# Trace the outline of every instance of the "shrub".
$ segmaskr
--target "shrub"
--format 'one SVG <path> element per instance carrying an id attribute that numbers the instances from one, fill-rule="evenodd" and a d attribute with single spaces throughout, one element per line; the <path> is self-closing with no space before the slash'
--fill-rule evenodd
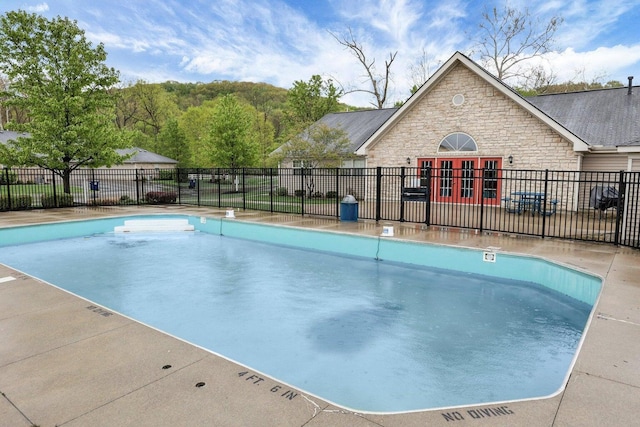
<path id="1" fill-rule="evenodd" d="M 278 196 L 288 196 L 288 189 L 285 187 L 278 187 L 275 194 Z"/>
<path id="2" fill-rule="evenodd" d="M 136 203 L 135 200 L 131 199 L 131 197 L 127 195 L 122 195 L 119 200 L 119 203 L 122 204 L 128 205 L 129 204 L 134 204 Z"/>
<path id="3" fill-rule="evenodd" d="M 312 197 L 315 198 L 323 198 L 324 196 L 322 192 L 316 192 L 312 194 Z"/>
<path id="4" fill-rule="evenodd" d="M 23 210 L 31 208 L 32 202 L 32 197 L 29 195 L 20 195 L 11 197 L 9 204 L 9 198 L 5 196 L 0 196 L 0 211 L 13 210 Z"/>
<path id="5" fill-rule="evenodd" d="M 177 194 L 174 192 L 166 192 L 155 191 L 146 193 L 145 198 L 146 202 L 150 204 L 161 204 L 176 203 L 177 198 Z"/>
<path id="6" fill-rule="evenodd" d="M 294 195 L 297 197 L 303 197 L 305 192 L 303 191 L 305 190 L 295 190 Z"/>
<path id="7" fill-rule="evenodd" d="M 41 203 L 43 208 L 67 207 L 74 206 L 74 200 L 72 195 L 68 194 L 57 195 L 57 207 L 56 204 L 56 198 L 52 195 L 43 194 L 41 197 Z"/>
<path id="8" fill-rule="evenodd" d="M 326 194 L 326 198 L 329 199 L 336 199 L 337 197 L 338 196 L 336 191 L 328 191 Z"/>

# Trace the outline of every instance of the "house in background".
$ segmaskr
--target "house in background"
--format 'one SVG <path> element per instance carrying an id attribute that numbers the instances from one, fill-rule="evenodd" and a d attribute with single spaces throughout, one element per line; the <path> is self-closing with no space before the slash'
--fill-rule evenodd
<path id="1" fill-rule="evenodd" d="M 396 112 L 396 108 L 388 109 L 362 110 L 351 112 L 346 112 L 330 113 L 322 117 L 316 124 L 321 124 L 326 126 L 344 131 L 350 142 L 350 152 L 355 153 L 360 146 L 365 143 L 372 134 Z M 366 167 L 365 156 L 357 156 L 356 158 L 344 161 L 341 167 L 347 169 Z M 304 159 L 284 159 L 279 166 L 282 168 L 301 168 Z M 281 151 L 282 146 L 274 151 L 275 154 Z"/>
<path id="2" fill-rule="evenodd" d="M 304 163 L 304 159 L 282 159 L 279 170 L 279 187 L 287 189 L 288 193 L 293 194 L 304 189 L 309 193 L 325 196 L 328 192 L 340 188 L 344 194 L 337 195 L 342 196 L 348 193 L 361 198 L 365 195 L 365 173 L 366 161 L 365 156 L 357 156 L 343 161 L 337 176 L 335 170 L 305 170 L 306 177 L 302 177 Z M 343 112 L 327 114 L 316 123 L 344 131 L 350 142 L 349 152 L 355 153 L 371 136 L 382 125 L 395 113 L 397 109 L 362 110 L 354 112 Z M 274 153 L 281 151 L 283 147 L 279 147 Z"/>
<path id="3" fill-rule="evenodd" d="M 159 169 L 172 169 L 176 167 L 179 161 L 136 147 L 125 149 L 117 149 L 116 152 L 121 155 L 130 155 L 130 157 L 121 164 L 115 165 L 110 168 L 103 167 L 95 169 L 97 171 L 109 169 L 115 170 L 120 169 L 125 169 L 130 170 L 131 168 L 147 171 L 143 173 L 145 177 L 157 178 Z M 24 175 L 17 178 L 23 181 L 44 182 L 50 182 L 50 172 L 40 173 L 35 173 L 33 168 L 28 169 L 20 169 L 19 173 Z M 3 130 L 0 133 L 0 143 L 5 144 L 11 140 L 15 140 L 20 137 L 29 137 L 28 133 Z M 43 178 L 34 179 L 33 176 L 41 176 L 42 174 Z M 0 168 L 4 166 L 0 162 Z"/>
<path id="4" fill-rule="evenodd" d="M 640 87 L 629 87 L 547 95 L 525 98 L 461 53 L 457 52 L 393 115 L 355 152 L 366 158 L 367 167 L 408 165 L 419 167 L 429 164 L 436 167 L 451 166 L 455 168 L 495 166 L 499 168 L 566 170 L 573 171 L 596 170 L 640 170 Z"/>
<path id="5" fill-rule="evenodd" d="M 439 170 L 432 196 L 436 202 L 498 205 L 501 199 L 499 191 L 479 191 L 477 179 L 465 179 L 476 170 L 542 170 L 579 172 L 588 171 L 640 171 L 640 87 L 634 87 L 630 77 L 629 87 L 547 95 L 525 98 L 458 51 L 401 107 L 396 109 L 329 114 L 319 121 L 335 126 L 350 125 L 349 135 L 358 135 L 351 141 L 360 166 L 364 164 L 367 168 L 408 166 L 419 172 L 413 179 L 414 186 L 425 185 L 420 173 L 430 167 Z M 563 193 L 565 206 L 576 205 L 577 189 L 568 189 Z M 357 132 L 359 125 L 364 132 Z M 460 171 L 454 174 L 446 171 Z"/>

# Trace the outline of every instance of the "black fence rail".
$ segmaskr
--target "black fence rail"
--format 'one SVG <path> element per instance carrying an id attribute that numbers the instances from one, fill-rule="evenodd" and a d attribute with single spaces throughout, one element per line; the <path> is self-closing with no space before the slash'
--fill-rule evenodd
<path id="1" fill-rule="evenodd" d="M 67 183 L 58 175 L 41 169 L 7 168 L 0 170 L 0 211 L 55 207 L 160 204 L 170 203 L 333 217 L 340 218 L 343 197 L 353 195 L 358 203 L 358 218 L 385 221 L 413 222 L 429 225 L 608 243 L 640 248 L 640 172 L 602 172 L 490 169 L 380 168 L 285 169 L 279 168 L 135 169 L 78 169 L 72 173 Z"/>

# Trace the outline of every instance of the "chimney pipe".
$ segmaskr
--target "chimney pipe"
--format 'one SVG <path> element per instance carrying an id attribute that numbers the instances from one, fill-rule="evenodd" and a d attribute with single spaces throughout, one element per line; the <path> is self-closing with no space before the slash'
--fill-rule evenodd
<path id="1" fill-rule="evenodd" d="M 633 76 L 629 76 L 628 79 L 629 82 L 628 87 L 628 95 L 631 95 L 632 93 L 632 81 L 634 77 Z"/>

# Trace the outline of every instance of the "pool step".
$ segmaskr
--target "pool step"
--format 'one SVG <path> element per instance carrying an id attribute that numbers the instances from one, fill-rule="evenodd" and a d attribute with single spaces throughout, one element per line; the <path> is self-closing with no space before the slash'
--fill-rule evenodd
<path id="1" fill-rule="evenodd" d="M 139 232 L 166 232 L 189 231 L 194 231 L 194 226 L 188 223 L 188 219 L 152 219 L 150 220 L 125 220 L 124 225 L 114 227 L 114 232 L 118 233 Z"/>

